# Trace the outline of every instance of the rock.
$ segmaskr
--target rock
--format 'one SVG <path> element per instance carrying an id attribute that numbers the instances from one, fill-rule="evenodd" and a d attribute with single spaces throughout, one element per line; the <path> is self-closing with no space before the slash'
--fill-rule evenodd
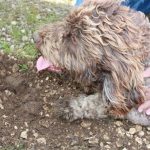
<path id="1" fill-rule="evenodd" d="M 123 140 L 121 139 L 117 139 L 117 140 L 116 144 L 118 148 L 123 146 Z"/>
<path id="2" fill-rule="evenodd" d="M 108 141 L 110 139 L 108 135 L 105 134 L 103 137 L 104 140 Z"/>
<path id="3" fill-rule="evenodd" d="M 22 39 L 23 42 L 28 41 L 28 37 L 27 36 L 23 36 Z"/>
<path id="4" fill-rule="evenodd" d="M 82 121 L 81 124 L 82 127 L 85 128 L 90 128 L 91 124 L 91 122 L 86 121 Z"/>
<path id="5" fill-rule="evenodd" d="M 47 128 L 49 128 L 50 124 L 48 120 L 43 119 L 39 121 L 39 124 L 44 127 Z"/>
<path id="6" fill-rule="evenodd" d="M 136 125 L 135 128 L 137 132 L 142 131 L 142 126 L 138 125 Z"/>
<path id="7" fill-rule="evenodd" d="M 10 47 L 11 50 L 14 50 L 15 48 L 14 44 L 13 46 L 12 44 Z"/>
<path id="8" fill-rule="evenodd" d="M 129 131 L 130 134 L 132 135 L 136 133 L 136 129 L 134 128 L 130 128 Z"/>
<path id="9" fill-rule="evenodd" d="M 27 128 L 25 131 L 21 132 L 21 133 L 20 137 L 24 139 L 27 139 L 28 134 L 27 136 L 28 130 Z"/>
<path id="10" fill-rule="evenodd" d="M 12 67 L 12 72 L 15 73 L 19 71 L 19 67 L 18 64 L 15 63 Z"/>
<path id="11" fill-rule="evenodd" d="M 144 132 L 142 131 L 140 131 L 138 135 L 141 137 L 145 136 L 144 135 Z"/>
<path id="12" fill-rule="evenodd" d="M 44 138 L 38 138 L 37 141 L 39 144 L 45 144 L 46 146 L 46 139 Z"/>
<path id="13" fill-rule="evenodd" d="M 125 133 L 125 132 L 124 128 L 120 127 L 116 129 L 119 136 L 123 137 Z"/>
<path id="14" fill-rule="evenodd" d="M 136 136 L 135 140 L 138 144 L 142 145 L 143 142 L 141 138 L 137 137 Z"/>
<path id="15" fill-rule="evenodd" d="M 95 137 L 90 137 L 88 141 L 89 144 L 92 145 L 97 145 L 99 143 L 99 139 Z"/>
<path id="16" fill-rule="evenodd" d="M 16 21 L 12 21 L 11 23 L 12 25 L 16 25 L 18 23 Z"/>
<path id="17" fill-rule="evenodd" d="M 150 144 L 148 144 L 146 145 L 147 149 L 150 149 Z"/>
<path id="18" fill-rule="evenodd" d="M 124 124 L 120 121 L 116 121 L 115 124 L 119 127 L 123 125 Z"/>
<path id="19" fill-rule="evenodd" d="M 0 102 L 0 109 L 2 109 L 3 111 L 4 107 Z"/>
<path id="20" fill-rule="evenodd" d="M 25 29 L 22 29 L 21 31 L 22 33 L 26 33 Z"/>
<path id="21" fill-rule="evenodd" d="M 33 129 L 33 135 L 36 139 L 38 137 L 38 133 L 36 133 Z"/>

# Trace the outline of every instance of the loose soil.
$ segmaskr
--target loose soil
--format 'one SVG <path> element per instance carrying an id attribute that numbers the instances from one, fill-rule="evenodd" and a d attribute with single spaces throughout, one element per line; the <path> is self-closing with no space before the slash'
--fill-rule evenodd
<path id="1" fill-rule="evenodd" d="M 40 150 L 51 150 L 55 149 L 76 150 L 88 150 L 86 149 L 96 150 L 100 149 L 101 150 L 106 149 L 119 150 L 124 148 L 129 149 L 138 149 L 142 150 L 147 149 L 146 146 L 150 138 L 149 128 L 143 128 L 139 126 L 134 125 L 126 121 L 117 121 L 112 119 L 96 120 L 80 120 L 70 123 L 60 119 L 57 114 L 57 110 L 60 103 L 62 103 L 64 99 L 68 99 L 72 96 L 77 96 L 78 94 L 83 92 L 79 85 L 75 84 L 71 79 L 69 79 L 68 75 L 64 75 L 52 73 L 45 71 L 38 74 L 34 67 L 35 63 L 30 61 L 18 60 L 13 57 L 9 57 L 3 54 L 0 54 L 0 149 L 3 150 L 17 149 Z M 18 67 L 19 63 L 20 65 L 27 64 L 29 69 L 24 71 Z M 136 132 L 134 135 L 130 134 L 129 131 L 130 128 L 135 128 Z M 139 136 L 139 132 L 144 132 L 144 138 Z M 143 139 L 141 144 L 137 139 Z"/>

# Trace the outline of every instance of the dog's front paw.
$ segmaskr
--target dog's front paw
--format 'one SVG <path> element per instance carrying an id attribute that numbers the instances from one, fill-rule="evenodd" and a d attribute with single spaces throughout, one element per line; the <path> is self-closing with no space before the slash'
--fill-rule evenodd
<path id="1" fill-rule="evenodd" d="M 59 104 L 59 107 L 57 109 L 57 113 L 56 113 L 58 117 L 59 118 L 63 120 L 65 120 L 71 122 L 77 119 L 74 118 L 74 115 L 73 108 L 70 107 L 70 102 L 68 101 L 63 101 L 63 103 Z"/>
<path id="2" fill-rule="evenodd" d="M 134 108 L 127 114 L 127 119 L 133 123 L 135 124 L 139 124 L 145 126 L 150 126 L 150 116 L 148 116 L 144 113 L 142 113 L 138 112 L 138 110 Z"/>

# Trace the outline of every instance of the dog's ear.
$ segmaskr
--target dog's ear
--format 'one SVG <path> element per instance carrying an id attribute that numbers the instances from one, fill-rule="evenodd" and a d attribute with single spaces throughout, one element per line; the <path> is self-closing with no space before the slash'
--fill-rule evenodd
<path id="1" fill-rule="evenodd" d="M 144 100 L 144 91 L 142 83 L 142 66 L 140 62 L 132 56 L 130 55 L 127 56 L 119 53 L 115 51 L 112 51 L 115 53 L 108 56 L 108 55 L 102 60 L 103 64 L 101 64 L 102 68 L 102 72 L 104 72 L 103 85 L 103 89 L 102 87 L 103 93 L 103 97 L 112 107 L 112 112 L 118 115 L 124 114 L 128 112 L 131 108 L 141 104 Z M 108 54 L 110 49 L 107 49 L 107 54 Z"/>

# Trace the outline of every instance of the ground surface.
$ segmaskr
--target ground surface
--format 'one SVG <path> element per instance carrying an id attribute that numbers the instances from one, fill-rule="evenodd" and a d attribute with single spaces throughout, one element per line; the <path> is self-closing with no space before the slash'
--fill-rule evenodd
<path id="1" fill-rule="evenodd" d="M 35 69 L 33 61 L 28 61 L 26 70 L 22 67 L 25 62 L 24 61 L 14 60 L 13 56 L 11 58 L 5 55 L 1 54 L 0 59 L 0 121 L 0 149 L 3 150 L 4 148 L 7 150 L 17 149 L 22 150 L 26 149 L 31 150 L 53 150 L 51 149 L 80 150 L 78 149 L 85 150 L 89 149 L 96 150 L 101 149 L 124 150 L 128 149 L 129 150 L 135 149 L 144 150 L 150 148 L 150 128 L 143 127 L 136 125 L 134 125 L 126 121 L 122 121 L 110 119 L 101 120 L 97 121 L 89 120 L 82 120 L 71 123 L 66 122 L 57 117 L 56 109 L 58 109 L 58 104 L 73 95 L 75 96 L 82 92 L 82 90 L 66 76 L 62 75 L 58 75 L 47 72 L 45 72 L 38 74 Z"/>
<path id="2" fill-rule="evenodd" d="M 109 119 L 93 121 L 95 120 L 81 120 L 71 123 L 66 122 L 57 117 L 58 104 L 59 104 L 73 95 L 75 96 L 83 92 L 79 85 L 77 85 L 70 80 L 67 75 L 60 75 L 47 72 L 37 73 L 35 67 L 35 62 L 37 54 L 33 45 L 32 34 L 40 24 L 51 22 L 58 20 L 67 13 L 70 7 L 66 6 L 56 5 L 47 2 L 32 0 L 0 0 L 0 50 L 8 54 L 12 53 L 16 55 L 17 59 L 12 56 L 0 53 L 0 150 L 51 150 L 55 149 L 62 150 L 121 150 L 145 150 L 150 149 L 150 128 L 134 125 L 127 121 Z M 19 59 L 21 58 L 27 58 L 25 59 Z"/>

